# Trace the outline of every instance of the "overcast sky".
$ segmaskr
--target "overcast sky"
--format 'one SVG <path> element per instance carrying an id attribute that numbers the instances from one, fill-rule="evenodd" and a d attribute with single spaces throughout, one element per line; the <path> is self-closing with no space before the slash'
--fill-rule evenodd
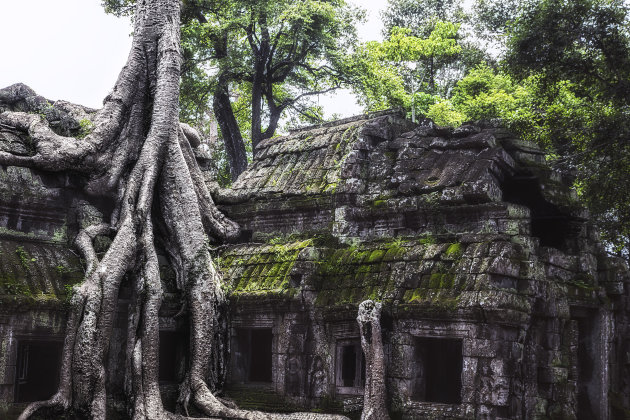
<path id="1" fill-rule="evenodd" d="M 103 99 L 113 86 L 119 73 L 127 58 L 131 43 L 131 26 L 129 20 L 106 15 L 99 0 L 0 0 L 0 38 L 2 42 L 2 58 L 0 62 L 0 88 L 19 82 L 27 84 L 37 92 L 51 100 L 63 99 L 99 109 Z M 363 40 L 380 39 L 381 27 L 379 13 L 386 5 L 387 0 L 353 1 L 368 10 L 368 22 L 358 29 Z M 338 113 L 345 116 L 357 113 L 361 110 L 346 93 L 332 99 L 321 98 L 320 102 L 326 109 L 326 114 Z"/>

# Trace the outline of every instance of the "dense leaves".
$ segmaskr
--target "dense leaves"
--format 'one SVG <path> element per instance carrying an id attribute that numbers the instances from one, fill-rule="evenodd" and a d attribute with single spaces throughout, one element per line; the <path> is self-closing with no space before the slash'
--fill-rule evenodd
<path id="1" fill-rule="evenodd" d="M 458 83 L 451 100 L 443 100 L 431 106 L 426 114 L 440 124 L 455 125 L 468 120 L 498 118 L 525 138 L 535 141 L 547 150 L 550 161 L 558 168 L 575 177 L 575 185 L 590 209 L 608 241 L 611 250 L 628 257 L 630 225 L 630 190 L 624 187 L 630 183 L 629 149 L 630 117 L 630 40 L 628 32 L 628 11 L 623 2 L 614 0 L 544 0 L 523 2 L 519 14 L 496 7 L 489 1 L 479 2 L 489 16 L 494 16 L 494 29 L 508 33 L 502 70 L 478 66 Z M 505 27 L 498 28 L 502 21 Z"/>
<path id="2" fill-rule="evenodd" d="M 360 12 L 349 7 L 344 0 L 308 0 L 297 2 L 290 0 L 188 0 L 183 3 L 182 20 L 182 43 L 184 54 L 181 93 L 181 116 L 185 120 L 206 132 L 216 118 L 224 143 L 233 179 L 247 167 L 247 149 L 254 150 L 259 142 L 274 135 L 282 118 L 291 118 L 301 121 L 313 122 L 321 120 L 321 110 L 313 104 L 312 98 L 340 87 L 346 75 L 341 71 L 341 61 L 348 55 L 350 47 L 356 44 L 355 21 L 361 17 Z M 119 14 L 124 13 L 132 0 L 105 0 L 107 11 Z"/>
<path id="3" fill-rule="evenodd" d="M 454 58 L 461 54 L 462 48 L 457 41 L 459 24 L 438 21 L 427 38 L 413 36 L 409 28 L 394 28 L 388 38 L 382 42 L 373 41 L 359 46 L 356 53 L 348 60 L 347 73 L 353 78 L 355 92 L 368 111 L 395 107 L 399 107 L 407 109 L 416 104 L 420 107 L 435 102 L 434 93 L 437 89 L 435 64 Z M 419 62 L 425 64 L 417 66 Z"/>
<path id="4" fill-rule="evenodd" d="M 466 15 L 462 7 L 462 2 L 457 0 L 388 0 L 387 8 L 383 11 L 382 16 L 385 36 L 389 35 L 395 28 L 409 28 L 414 36 L 425 38 L 430 35 L 438 21 L 448 21 L 456 23 L 460 23 L 466 19 Z"/>
<path id="5" fill-rule="evenodd" d="M 469 120 L 498 119 L 527 139 L 537 142 L 547 151 L 550 163 L 575 177 L 575 184 L 615 250 L 628 256 L 630 225 L 630 190 L 622 187 L 630 182 L 628 134 L 630 130 L 630 44 L 628 8 L 623 0 L 476 0 L 468 10 L 459 0 L 389 0 L 383 15 L 385 41 L 356 44 L 353 25 L 361 15 L 347 6 L 343 0 L 294 2 L 289 0 L 246 1 L 185 0 L 183 38 L 186 58 L 182 86 L 182 115 L 186 120 L 202 127 L 217 117 L 229 153 L 236 154 L 234 144 L 241 144 L 241 160 L 246 156 L 245 143 L 256 143 L 274 134 L 281 117 L 298 122 L 321 119 L 322 110 L 307 99 L 348 82 L 367 111 L 396 107 L 422 114 L 442 125 L 457 125 Z M 133 0 L 105 0 L 109 12 L 125 13 Z M 229 162 L 234 176 L 239 173 L 233 157 Z"/>
<path id="6" fill-rule="evenodd" d="M 184 24 L 182 36 L 186 60 L 182 98 L 183 115 L 198 122 L 201 112 L 213 108 L 230 156 L 230 147 L 243 148 L 243 137 L 251 141 L 253 149 L 261 141 L 274 135 L 282 118 L 288 111 L 309 122 L 320 120 L 321 114 L 308 99 L 341 86 L 344 76 L 339 70 L 341 59 L 347 55 L 348 47 L 356 43 L 354 24 L 359 15 L 342 0 L 308 0 L 300 2 L 285 0 L 248 1 L 244 0 L 199 2 L 198 12 L 194 18 Z M 234 178 L 246 165 L 243 154 L 232 157 L 232 168 L 235 160 L 240 160 L 240 168 L 232 173 Z M 205 91 L 214 93 L 213 97 L 200 98 L 198 94 Z"/>

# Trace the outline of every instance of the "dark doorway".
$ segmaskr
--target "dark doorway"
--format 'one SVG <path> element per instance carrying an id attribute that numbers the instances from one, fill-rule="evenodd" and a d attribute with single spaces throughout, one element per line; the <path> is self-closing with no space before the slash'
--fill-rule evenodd
<path id="1" fill-rule="evenodd" d="M 262 328 L 258 329 L 237 329 L 233 342 L 232 355 L 232 380 L 236 382 L 257 382 L 261 383 L 272 382 L 272 356 L 273 336 L 271 328 Z"/>
<path id="2" fill-rule="evenodd" d="M 182 361 L 183 353 L 183 338 L 180 333 L 173 331 L 159 331 L 159 382 L 164 383 L 174 383 L 179 382 L 180 378 L 178 376 L 179 367 Z"/>
<path id="3" fill-rule="evenodd" d="M 540 239 L 540 245 L 560 249 L 566 249 L 580 232 L 582 225 L 581 221 L 563 212 L 554 204 L 546 200 L 542 193 L 540 182 L 537 177 L 527 174 L 523 174 L 507 179 L 502 186 L 504 201 L 528 207 L 531 213 L 531 234 Z"/>
<path id="4" fill-rule="evenodd" d="M 342 355 L 342 363 L 341 372 L 342 382 L 344 387 L 350 387 L 355 386 L 356 373 L 357 369 L 356 363 L 357 357 L 356 346 L 351 345 L 343 346 Z"/>
<path id="5" fill-rule="evenodd" d="M 463 365 L 462 348 L 462 339 L 430 338 L 417 338 L 415 349 L 415 377 L 413 393 L 413 398 L 422 401 L 452 404 L 461 403 L 461 391 L 462 387 L 461 378 Z"/>
<path id="6" fill-rule="evenodd" d="M 347 393 L 358 393 L 365 385 L 365 358 L 360 344 L 358 340 L 345 340 L 337 343 L 337 350 L 336 383 L 338 392 L 342 394 Z"/>
<path id="7" fill-rule="evenodd" d="M 15 402 L 21 403 L 48 399 L 56 392 L 59 382 L 63 341 L 41 340 L 36 340 L 26 339 L 18 341 L 16 376 Z"/>
<path id="8" fill-rule="evenodd" d="M 592 317 L 577 319 L 578 333 L 578 337 L 577 356 L 578 360 L 577 367 L 578 374 L 577 393 L 577 402 L 578 406 L 577 415 L 578 420 L 596 419 L 600 417 L 596 415 L 596 403 L 599 399 L 595 363 L 594 357 L 597 353 L 593 341 L 595 330 L 594 320 L 596 317 L 594 313 Z"/>
<path id="9" fill-rule="evenodd" d="M 249 382 L 272 382 L 272 339 L 273 337 L 271 329 L 251 329 L 251 343 L 250 347 L 251 351 L 251 359 L 249 375 Z"/>

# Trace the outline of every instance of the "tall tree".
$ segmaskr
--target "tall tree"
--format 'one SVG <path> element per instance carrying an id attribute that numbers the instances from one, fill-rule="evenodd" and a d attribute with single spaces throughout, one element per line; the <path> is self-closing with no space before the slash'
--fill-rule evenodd
<path id="1" fill-rule="evenodd" d="M 557 0 L 542 0 L 530 3 L 515 23 L 508 42 L 507 69 L 518 77 L 537 75 L 549 93 L 553 94 L 564 83 L 570 83 L 577 99 L 584 103 L 584 116 L 571 120 L 555 119 L 554 134 L 548 144 L 559 157 L 558 163 L 577 171 L 577 186 L 607 237 L 622 256 L 630 257 L 630 190 L 618 187 L 630 183 L 630 168 L 629 163 L 630 149 L 630 52 L 629 12 L 627 3 L 621 0 L 577 0 L 569 2 Z"/>
<path id="2" fill-rule="evenodd" d="M 384 28 L 383 34 L 385 38 L 392 37 L 399 27 L 410 31 L 410 35 L 424 39 L 430 38 L 443 22 L 450 22 L 457 25 L 458 29 L 455 35 L 457 43 L 460 47 L 458 54 L 426 54 L 418 58 L 415 73 L 425 85 L 420 89 L 424 92 L 442 97 L 447 97 L 451 95 L 454 84 L 465 75 L 467 71 L 479 63 L 488 61 L 489 57 L 478 44 L 476 38 L 472 36 L 471 25 L 472 15 L 465 9 L 463 0 L 388 0 L 387 8 L 382 13 Z"/>
<path id="3" fill-rule="evenodd" d="M 628 30 L 628 7 L 623 0 L 576 0 L 568 2 L 560 0 L 541 0 L 526 2 L 525 7 L 512 27 L 508 41 L 508 51 L 506 62 L 509 71 L 517 76 L 526 77 L 535 73 L 549 83 L 565 80 L 570 80 L 580 86 L 584 95 L 605 98 L 623 103 L 628 101 L 630 90 L 630 34 Z"/>
<path id="4" fill-rule="evenodd" d="M 53 130 L 45 117 L 46 101 L 22 84 L 0 90 L 0 124 L 25 133 L 31 140 L 16 152 L 0 151 L 0 164 L 22 166 L 57 172 L 70 171 L 80 178 L 88 195 L 114 200 L 115 207 L 108 220 L 79 231 L 76 242 L 88 265 L 84 282 L 74 288 L 66 329 L 59 388 L 51 399 L 30 404 L 19 418 L 23 420 L 45 407 L 63 409 L 80 418 L 106 419 L 106 360 L 123 276 L 129 278 L 134 289 L 128 323 L 125 382 L 131 416 L 135 419 L 182 419 L 186 417 L 167 412 L 162 405 L 158 383 L 159 310 L 162 298 L 156 247 L 157 241 L 166 248 L 184 298 L 190 326 L 190 357 L 179 400 L 185 411 L 190 401 L 207 416 L 250 419 L 287 418 L 228 407 L 215 397 L 208 384 L 212 362 L 221 356 L 219 308 L 224 302 L 220 279 L 207 249 L 207 235 L 216 240 L 224 240 L 238 236 L 239 229 L 215 208 L 191 149 L 198 140 L 197 133 L 178 119 L 178 103 L 181 59 L 179 34 L 180 0 L 149 0 L 138 2 L 135 11 L 134 39 L 128 60 L 102 109 L 94 113 L 80 106 L 61 104 L 55 109 L 69 119 L 83 117 L 91 122 L 81 125 L 89 128 L 76 137 L 67 137 Z M 92 240 L 103 235 L 112 237 L 111 245 L 102 257 L 95 252 Z M 299 413 L 288 418 L 301 418 Z"/>
<path id="5" fill-rule="evenodd" d="M 386 38 L 395 27 L 411 29 L 413 35 L 418 37 L 425 38 L 429 36 L 438 21 L 448 21 L 456 23 L 461 23 L 466 20 L 466 15 L 463 9 L 461 0 L 388 0 L 387 6 L 382 14 L 383 26 L 384 24 L 383 34 Z"/>
<path id="6" fill-rule="evenodd" d="M 250 139 L 253 152 L 261 141 L 273 136 L 283 115 L 292 112 L 311 120 L 318 120 L 318 113 L 311 108 L 308 99 L 341 87 L 345 75 L 338 69 L 350 46 L 356 42 L 354 23 L 358 15 L 342 0 L 309 0 L 298 2 L 287 0 L 268 0 L 253 2 L 246 0 L 214 1 L 208 0 L 196 2 L 196 13 L 190 13 L 191 19 L 185 22 L 183 34 L 186 61 L 184 79 L 184 92 L 204 90 L 213 91 L 212 106 L 219 124 L 231 165 L 233 179 L 247 167 L 244 137 Z M 234 104 L 245 94 L 249 105 L 245 118 L 250 123 L 242 124 Z M 211 105 L 199 103 L 194 97 L 183 96 L 184 109 L 190 103 L 197 107 Z M 249 133 L 241 132 L 244 125 L 249 127 Z M 210 67 L 205 71 L 199 72 L 200 66 Z"/>
<path id="7" fill-rule="evenodd" d="M 353 82 L 353 89 L 367 110 L 372 111 L 395 107 L 407 109 L 418 108 L 421 112 L 438 98 L 435 75 L 431 67 L 417 69 L 411 67 L 419 62 L 426 63 L 450 59 L 462 53 L 462 47 L 457 43 L 458 24 L 438 21 L 427 38 L 413 36 L 409 28 L 394 28 L 389 36 L 382 42 L 372 41 L 358 46 L 354 54 L 346 60 L 346 72 Z"/>
<path id="8" fill-rule="evenodd" d="M 266 0 L 254 2 L 250 0 L 185 0 L 182 15 L 182 40 L 184 59 L 182 79 L 182 115 L 184 120 L 194 125 L 211 109 L 219 124 L 233 180 L 247 167 L 247 143 L 251 142 L 253 152 L 259 142 L 274 135 L 283 116 L 290 112 L 310 122 L 320 121 L 320 114 L 309 99 L 338 88 L 346 81 L 341 64 L 356 41 L 356 21 L 361 18 L 363 12 L 349 6 L 345 0 Z M 104 0 L 106 11 L 119 15 L 131 13 L 134 0 Z M 243 108 L 243 103 L 248 103 L 248 109 Z"/>

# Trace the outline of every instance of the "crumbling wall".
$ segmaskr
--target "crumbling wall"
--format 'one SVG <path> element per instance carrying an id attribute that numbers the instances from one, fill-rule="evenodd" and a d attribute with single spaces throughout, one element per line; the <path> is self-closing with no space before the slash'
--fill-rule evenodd
<path id="1" fill-rule="evenodd" d="M 213 250 L 215 259 L 224 276 L 229 308 L 231 354 L 225 394 L 246 408 L 293 411 L 298 408 L 358 413 L 362 408 L 365 376 L 356 319 L 358 306 L 365 299 L 381 302 L 388 407 L 393 418 L 624 418 L 630 411 L 630 287 L 627 266 L 608 257 L 564 176 L 547 168 L 542 151 L 499 128 L 466 126 L 452 131 L 431 125 L 415 127 L 396 114 L 355 118 L 262 141 L 255 161 L 229 190 L 214 190 L 217 203 L 245 232 L 239 242 Z M 14 402 L 19 337 L 62 337 L 68 291 L 82 276 L 82 262 L 72 253 L 69 241 L 83 224 L 109 218 L 109 205 L 78 194 L 71 174 L 55 175 L 19 168 L 0 168 L 0 175 L 0 257 L 0 401 Z M 110 390 L 120 390 L 124 375 L 123 355 L 129 290 L 123 287 L 110 353 Z M 159 319 L 165 342 L 175 341 L 182 326 L 172 272 L 160 256 L 166 299 Z M 184 362 L 185 344 L 170 343 L 163 353 L 171 355 L 175 367 Z M 162 384 L 165 395 L 176 395 L 177 367 Z M 0 145 L 12 148 L 11 134 L 0 130 Z M 253 357 L 252 344 L 266 349 Z M 436 377 L 436 366 L 443 366 L 444 378 Z M 252 361 L 265 366 L 252 370 Z"/>

